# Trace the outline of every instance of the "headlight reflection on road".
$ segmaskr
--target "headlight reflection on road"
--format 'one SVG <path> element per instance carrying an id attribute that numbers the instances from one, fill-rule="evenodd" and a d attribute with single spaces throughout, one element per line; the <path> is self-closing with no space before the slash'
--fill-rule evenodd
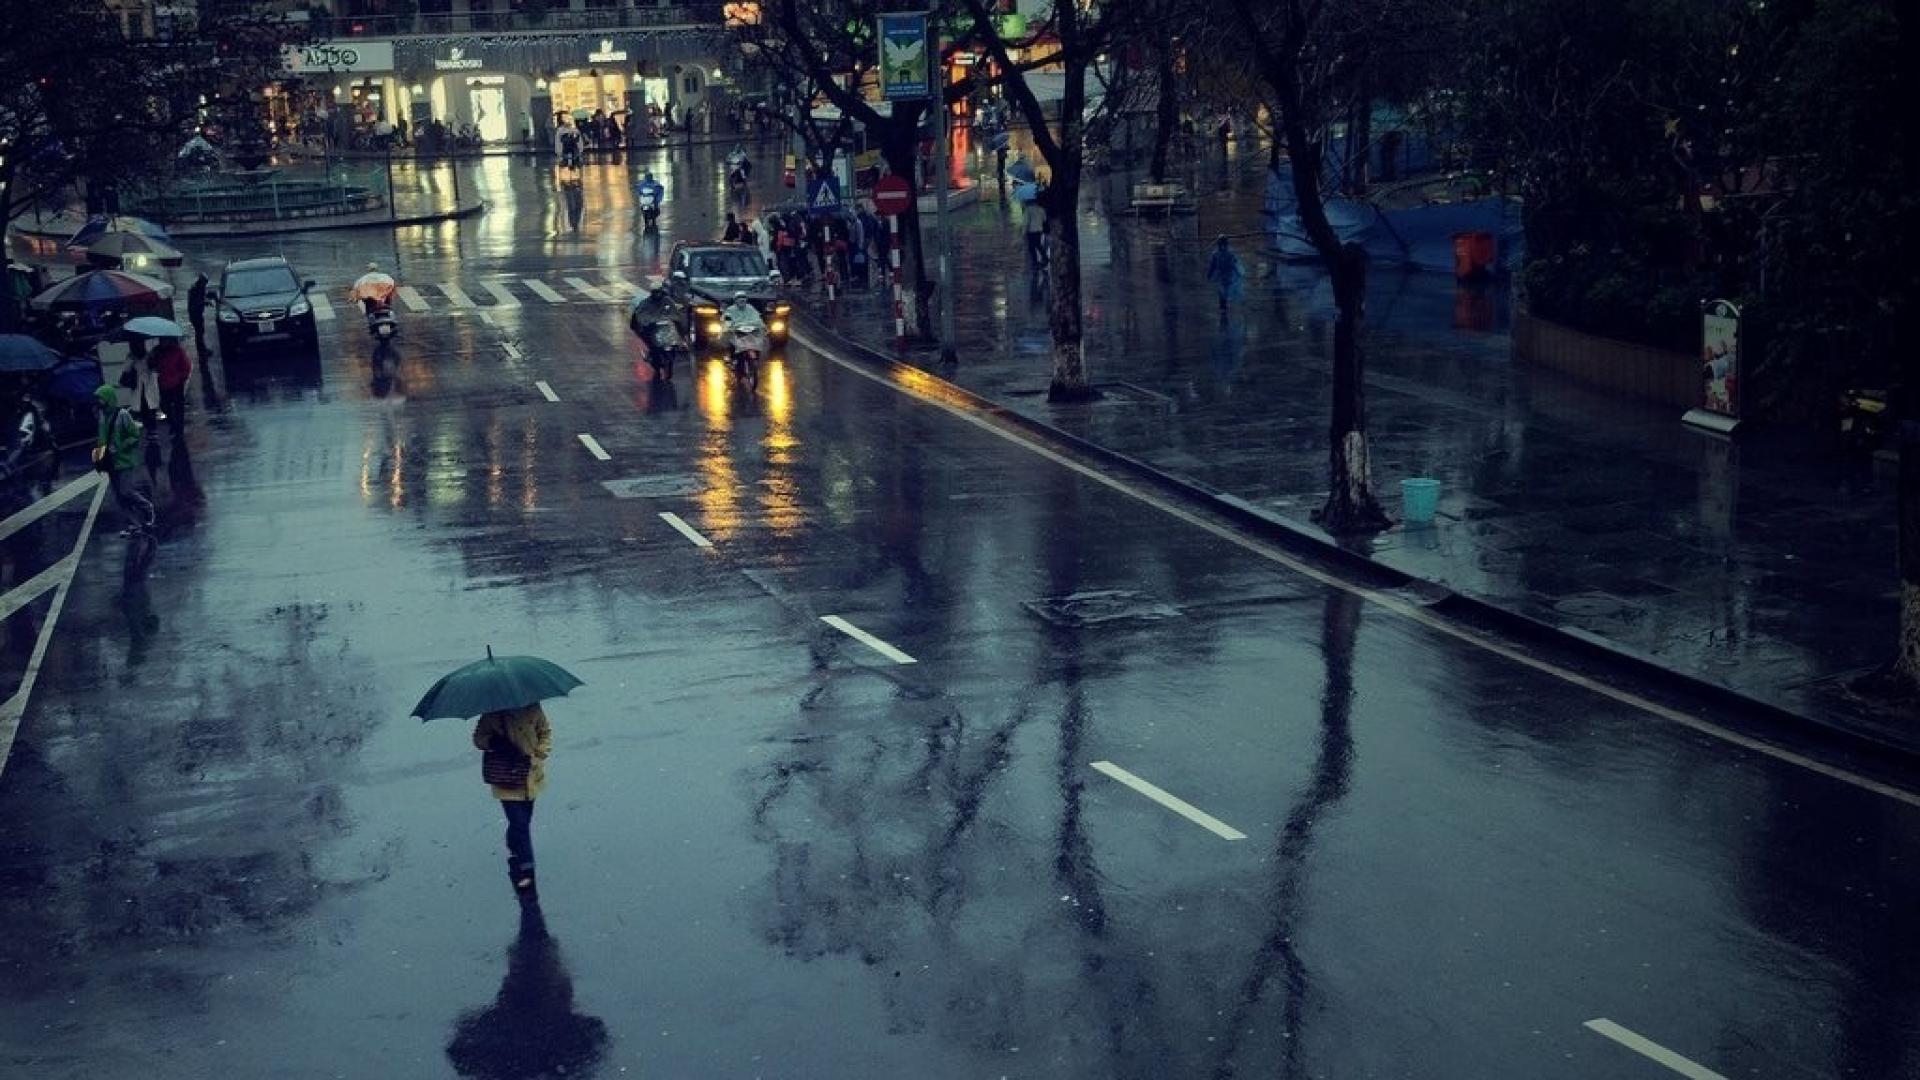
<path id="1" fill-rule="evenodd" d="M 795 533 L 806 523 L 806 513 L 799 498 L 799 490 L 792 471 L 798 445 L 793 428 L 793 401 L 789 370 L 783 359 L 769 359 L 762 369 L 761 389 L 764 394 L 768 424 L 762 443 L 766 456 L 768 472 L 761 486 L 761 503 L 764 519 L 777 536 L 785 536 Z"/>
<path id="2" fill-rule="evenodd" d="M 696 465 L 702 484 L 701 492 L 696 498 L 702 513 L 701 529 L 714 541 L 726 539 L 737 533 L 741 525 L 740 502 L 740 481 L 732 459 L 733 449 L 730 417 L 732 376 L 726 363 L 716 360 L 706 364 L 699 381 L 700 404 L 708 419 L 709 430 L 702 439 L 700 455 Z"/>

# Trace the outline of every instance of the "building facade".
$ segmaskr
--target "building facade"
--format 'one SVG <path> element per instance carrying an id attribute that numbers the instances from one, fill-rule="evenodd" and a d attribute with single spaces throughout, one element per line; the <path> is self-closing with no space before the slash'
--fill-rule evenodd
<path id="1" fill-rule="evenodd" d="M 511 6 L 504 0 L 331 0 L 311 16 L 311 42 L 288 55 L 289 77 L 269 95 L 281 138 L 362 146 L 383 124 L 418 133 L 437 122 L 451 131 L 471 130 L 483 143 L 548 145 L 558 116 L 585 118 L 600 112 L 645 130 L 667 119 L 705 126 L 730 84 L 728 59 L 737 55 L 722 24 L 721 4 L 656 4 L 648 0 L 558 0 Z"/>

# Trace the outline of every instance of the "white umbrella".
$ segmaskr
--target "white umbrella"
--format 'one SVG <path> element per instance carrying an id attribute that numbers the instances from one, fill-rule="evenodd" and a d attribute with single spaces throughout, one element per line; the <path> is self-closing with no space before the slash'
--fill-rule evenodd
<path id="1" fill-rule="evenodd" d="M 142 316 L 127 321 L 121 328 L 124 333 L 147 337 L 162 338 L 185 338 L 186 331 L 174 321 L 156 316 Z"/>

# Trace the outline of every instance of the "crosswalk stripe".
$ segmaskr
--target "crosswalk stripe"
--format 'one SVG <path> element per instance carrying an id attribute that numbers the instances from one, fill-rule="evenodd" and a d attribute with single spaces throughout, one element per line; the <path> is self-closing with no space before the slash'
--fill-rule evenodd
<path id="1" fill-rule="evenodd" d="M 598 288 L 581 278 L 575 277 L 569 277 L 563 280 L 577 291 L 591 300 L 602 302 L 608 302 L 613 299 Z"/>
<path id="2" fill-rule="evenodd" d="M 565 303 L 567 299 L 542 282 L 536 279 L 522 279 L 522 283 L 532 292 L 548 302 L 556 304 Z"/>
<path id="3" fill-rule="evenodd" d="M 638 287 L 617 273 L 607 273 L 607 286 L 612 289 L 616 296 L 631 296 L 636 294 L 640 291 Z"/>
<path id="4" fill-rule="evenodd" d="M 518 298 L 502 284 L 493 282 L 486 282 L 481 286 L 495 298 L 498 306 L 507 307 L 516 307 L 521 306 Z"/>
<path id="5" fill-rule="evenodd" d="M 308 297 L 313 309 L 313 313 L 316 321 L 328 321 L 335 318 L 335 312 L 330 302 L 323 294 L 316 292 L 309 292 Z"/>
<path id="6" fill-rule="evenodd" d="M 429 305 L 421 294 L 411 285 L 402 285 L 396 291 L 409 310 L 417 312 L 429 310 Z"/>
<path id="7" fill-rule="evenodd" d="M 450 283 L 441 283 L 438 287 L 446 296 L 454 308 L 471 308 L 475 306 L 474 301 L 460 286 Z"/>

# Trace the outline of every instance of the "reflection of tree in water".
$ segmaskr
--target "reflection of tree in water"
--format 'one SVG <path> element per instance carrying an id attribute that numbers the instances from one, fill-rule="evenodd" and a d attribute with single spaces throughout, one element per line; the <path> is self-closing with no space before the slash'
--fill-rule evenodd
<path id="1" fill-rule="evenodd" d="M 537 902 L 522 904 L 518 936 L 508 950 L 508 970 L 491 1005 L 462 1014 L 445 1052 L 460 1076 L 497 1080 L 530 1080 L 548 1077 L 590 1077 L 602 1059 L 609 1036 L 602 1020 L 574 1012 L 572 980 Z"/>
<path id="2" fill-rule="evenodd" d="M 1808 990 L 1808 1014 L 1825 1016 L 1819 1033 L 1832 1042 L 1824 1049 L 1834 1077 L 1892 1077 L 1920 1076 L 1920 1051 L 1915 1051 L 1915 1019 L 1920 1013 L 1920 848 L 1911 829 L 1912 810 L 1872 793 L 1848 791 L 1797 770 L 1767 769 L 1773 780 L 1750 798 L 1762 811 L 1743 833 L 1738 873 L 1729 875 L 1759 931 L 1793 947 L 1779 950 L 1784 974 Z M 1776 1066 L 1752 1040 L 1730 1030 L 1720 1042 L 1728 1075 L 1746 1075 L 1739 1066 L 1750 1062 L 1753 1076 Z"/>
<path id="3" fill-rule="evenodd" d="M 800 960 L 848 955 L 878 970 L 895 1031 L 935 1029 L 950 1042 L 996 1053 L 1045 1041 L 1056 1047 L 1045 1068 L 1056 1075 L 1159 1076 L 1172 1044 L 1141 943 L 1112 940 L 1115 925 L 1083 815 L 1083 790 L 1097 717 L 1088 683 L 1112 678 L 1139 654 L 1138 628 L 1107 626 L 1096 630 L 1050 627 L 1035 650 L 1028 686 L 955 698 L 888 672 L 821 669 L 801 708 L 806 728 L 761 778 L 753 826 L 773 857 L 761 918 L 768 941 Z M 1038 559 L 1049 594 L 1070 595 L 1107 570 L 1137 572 L 1153 560 L 1090 514 L 1078 482 L 1064 471 L 1032 524 L 1038 551 L 995 551 L 999 559 Z M 925 516 L 943 502 L 930 467 L 923 500 L 897 504 L 882 490 L 871 543 L 896 570 L 898 588 L 923 600 L 943 593 L 913 553 L 926 531 L 966 547 Z M 1008 778 L 1017 747 L 1049 739 L 1044 793 L 1020 789 L 1033 775 Z M 1154 640 L 1156 655 L 1187 664 L 1205 663 L 1206 632 L 1186 627 L 1172 641 Z M 953 640 L 952 603 L 919 604 L 915 629 L 935 640 Z M 1036 794 L 1045 800 L 1038 818 L 1021 814 L 1019 826 L 994 813 L 997 804 Z M 888 524 L 895 512 L 917 520 Z"/>
<path id="4" fill-rule="evenodd" d="M 229 624 L 183 596 L 176 576 L 151 582 L 153 606 L 168 614 L 168 627 L 192 623 L 193 638 L 164 632 L 147 644 L 149 658 L 133 670 L 128 630 L 116 616 L 106 632 L 69 642 L 66 655 L 46 668 L 31 723 L 23 727 L 0 788 L 0 819 L 22 827 L 0 829 L 0 917 L 10 929 L 0 940 L 0 999 L 25 1000 L 88 983 L 104 994 L 124 985 L 165 986 L 175 1008 L 194 1009 L 218 973 L 179 947 L 217 938 L 231 948 L 254 936 L 275 936 L 329 897 L 385 874 L 393 849 L 374 852 L 357 880 L 322 875 L 316 854 L 350 832 L 338 792 L 341 775 L 357 767 L 357 749 L 375 722 L 372 704 L 362 699 L 359 658 L 326 642 L 327 604 L 295 605 Z M 184 650 L 210 648 L 227 658 L 185 663 Z"/>
<path id="5" fill-rule="evenodd" d="M 1327 672 L 1321 702 L 1321 742 L 1310 785 L 1300 796 L 1283 825 L 1272 861 L 1274 880 L 1264 907 L 1271 912 L 1271 923 L 1239 988 L 1236 1003 L 1224 1022 L 1214 1074 L 1217 1079 L 1239 1075 L 1241 1038 L 1270 985 L 1278 976 L 1285 996 L 1281 1014 L 1283 1047 L 1281 1076 L 1290 1078 L 1308 1075 L 1303 1032 L 1310 984 L 1309 973 L 1294 944 L 1300 933 L 1308 857 L 1313 847 L 1315 826 L 1348 794 L 1353 765 L 1353 745 L 1350 724 L 1354 687 L 1352 666 L 1363 601 L 1349 591 L 1328 588 L 1322 627 L 1322 649 Z M 1271 1063 L 1258 1062 L 1255 1069 L 1262 1075 L 1272 1075 Z"/>

